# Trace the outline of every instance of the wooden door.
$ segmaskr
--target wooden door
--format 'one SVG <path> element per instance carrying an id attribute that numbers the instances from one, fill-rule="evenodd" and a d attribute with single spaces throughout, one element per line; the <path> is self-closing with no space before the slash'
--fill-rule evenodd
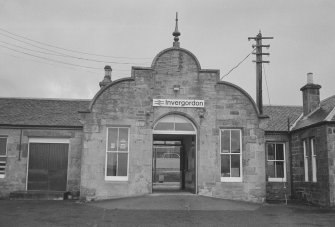
<path id="1" fill-rule="evenodd" d="M 58 143 L 30 143 L 29 148 L 29 156 L 28 177 L 28 181 L 27 190 L 38 190 L 61 191 L 66 191 L 67 179 L 68 157 L 68 144 Z"/>

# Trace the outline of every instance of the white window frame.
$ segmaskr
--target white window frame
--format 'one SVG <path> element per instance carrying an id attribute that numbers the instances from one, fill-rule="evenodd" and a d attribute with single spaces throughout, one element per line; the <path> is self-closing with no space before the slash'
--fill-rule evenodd
<path id="1" fill-rule="evenodd" d="M 130 127 L 122 126 L 109 126 L 108 128 L 107 126 L 107 131 L 106 135 L 107 135 L 106 139 L 106 143 L 105 168 L 105 181 L 128 181 L 129 171 L 129 156 L 130 146 L 129 148 L 130 140 Z M 107 176 L 107 166 L 108 158 L 107 154 L 110 153 L 127 153 L 127 176 Z M 108 147 L 109 129 L 116 128 L 118 129 L 118 133 L 117 142 L 118 144 L 119 136 L 119 130 L 120 128 L 124 128 L 128 129 L 128 141 L 127 148 L 128 146 L 128 151 L 108 151 Z M 116 147 L 118 148 L 118 146 L 116 143 Z"/>
<path id="2" fill-rule="evenodd" d="M 185 135 L 183 134 L 192 135 L 196 135 L 197 133 L 197 131 L 195 125 L 190 120 L 183 116 L 175 114 L 171 115 L 167 115 L 163 117 L 157 122 L 155 124 L 153 128 L 153 133 L 156 134 L 178 134 Z M 176 131 L 175 128 L 176 127 L 175 124 L 178 123 L 189 123 L 192 125 L 193 129 L 192 131 Z M 157 125 L 158 124 L 162 122 L 167 123 L 172 123 L 173 125 L 173 129 L 171 130 L 157 130 L 155 129 Z"/>
<path id="3" fill-rule="evenodd" d="M 308 170 L 309 172 L 309 166 L 308 162 L 310 160 L 308 160 L 309 158 L 307 154 L 307 149 L 306 140 L 303 140 L 303 146 L 304 162 L 304 178 L 305 182 L 308 182 L 309 180 L 309 175 Z"/>
<path id="4" fill-rule="evenodd" d="M 315 138 L 313 138 L 311 139 L 310 140 L 311 155 L 312 159 L 312 180 L 313 182 L 317 182 L 317 170 L 316 161 L 315 144 Z"/>
<path id="5" fill-rule="evenodd" d="M 0 179 L 5 178 L 6 174 L 7 160 L 5 161 L 0 161 L 1 164 L 4 164 L 4 173 L 0 173 Z M 8 138 L 3 136 L 0 137 L 1 138 L 6 139 L 5 154 L 6 155 L 0 155 L 0 157 L 4 157 L 6 158 L 7 156 L 8 148 L 7 144 L 8 146 Z"/>
<path id="6" fill-rule="evenodd" d="M 277 162 L 283 162 L 283 166 L 284 176 L 283 178 L 277 177 L 268 177 L 268 181 L 271 182 L 285 182 L 287 181 L 286 174 L 286 147 L 284 142 L 267 142 L 266 145 L 267 146 L 266 148 L 267 162 L 273 162 L 274 165 L 276 161 Z M 282 144 L 283 146 L 283 160 L 277 160 L 276 157 L 276 145 L 278 144 Z M 268 159 L 268 144 L 274 144 L 275 146 L 275 159 L 271 160 Z M 276 167 L 275 170 L 276 172 Z"/>
<path id="7" fill-rule="evenodd" d="M 242 131 L 241 129 L 227 128 L 221 128 L 220 131 L 220 176 L 221 174 L 221 167 L 222 169 L 221 162 L 221 155 L 235 155 L 239 154 L 240 156 L 240 177 L 222 177 L 221 175 L 221 182 L 242 182 L 242 172 L 243 174 L 242 167 Z M 221 140 L 223 131 L 229 131 L 230 133 L 230 139 L 231 137 L 231 132 L 234 131 L 238 131 L 240 136 L 240 153 L 228 153 L 222 152 L 222 142 Z M 231 150 L 231 139 L 230 141 L 230 152 Z M 230 169 L 231 167 L 231 157 L 230 159 Z M 231 170 L 230 171 L 231 173 Z"/>

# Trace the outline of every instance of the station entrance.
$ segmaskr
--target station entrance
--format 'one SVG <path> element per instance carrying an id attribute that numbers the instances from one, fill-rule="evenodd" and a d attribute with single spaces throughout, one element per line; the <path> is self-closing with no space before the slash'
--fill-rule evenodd
<path id="1" fill-rule="evenodd" d="M 160 120 L 154 127 L 153 142 L 152 173 L 152 188 L 153 192 L 168 192 L 185 191 L 193 193 L 196 193 L 196 129 L 190 121 L 184 117 L 177 115 L 168 115 Z"/>

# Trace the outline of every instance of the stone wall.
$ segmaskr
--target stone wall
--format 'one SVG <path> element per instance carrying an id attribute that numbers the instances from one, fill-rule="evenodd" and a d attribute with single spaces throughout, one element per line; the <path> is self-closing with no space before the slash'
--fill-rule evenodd
<path id="1" fill-rule="evenodd" d="M 67 190 L 78 193 L 79 192 L 80 180 L 80 175 L 82 140 L 82 134 L 81 130 L 62 129 L 28 129 L 26 128 L 20 129 L 12 129 L 0 128 L 0 135 L 7 137 L 7 161 L 5 178 L 0 179 L 0 197 L 8 197 L 10 192 L 19 191 L 26 191 L 28 156 L 28 149 L 29 137 L 52 138 L 69 138 L 70 142 L 69 147 L 69 156 L 68 169 Z M 21 135 L 21 131 L 22 129 L 22 138 Z"/>
<path id="2" fill-rule="evenodd" d="M 327 144 L 329 169 L 329 190 L 330 194 L 329 203 L 330 206 L 335 206 L 335 124 L 334 124 L 327 126 Z"/>
<path id="3" fill-rule="evenodd" d="M 296 199 L 304 200 L 310 203 L 315 204 L 326 206 L 330 206 L 329 169 L 328 160 L 327 137 L 327 127 L 324 125 L 323 125 L 305 129 L 296 131 L 292 133 L 292 162 L 293 194 L 293 198 Z M 317 182 L 312 182 L 312 163 L 310 151 L 310 138 L 315 138 L 316 155 L 317 177 Z M 306 146 L 309 158 L 308 157 L 309 175 L 309 181 L 305 182 L 303 142 L 303 140 L 306 140 Z"/>
<path id="4" fill-rule="evenodd" d="M 263 120 L 259 119 L 255 105 L 250 96 L 237 86 L 224 82 L 219 82 L 219 70 L 203 70 L 195 57 L 189 52 L 183 49 L 171 48 L 161 52 L 154 60 L 151 68 L 133 68 L 131 78 L 116 81 L 100 90 L 92 102 L 91 112 L 82 115 L 85 135 L 82 164 L 82 174 L 81 191 L 82 197 L 88 200 L 137 195 L 151 193 L 152 185 L 152 128 L 159 119 L 170 114 L 179 114 L 191 120 L 197 128 L 197 180 L 197 193 L 215 197 L 262 202 L 265 197 L 265 158 Z M 130 128 L 129 174 L 128 181 L 108 181 L 104 180 L 105 170 L 106 146 L 106 132 L 108 126 L 125 126 Z M 220 169 L 220 128 L 237 128 L 242 130 L 242 158 L 243 182 L 221 182 Z M 200 99 L 205 100 L 205 108 L 152 107 L 152 99 L 160 98 L 183 99 Z M 180 89 L 177 93 L 172 89 L 176 84 Z"/>

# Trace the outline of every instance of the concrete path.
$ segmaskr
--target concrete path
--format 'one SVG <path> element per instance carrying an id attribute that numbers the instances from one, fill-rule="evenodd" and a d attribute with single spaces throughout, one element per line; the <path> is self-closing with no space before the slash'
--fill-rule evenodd
<path id="1" fill-rule="evenodd" d="M 222 211 L 226 210 L 235 211 L 250 211 L 258 209 L 262 205 L 260 204 L 237 201 L 226 200 L 217 198 L 214 198 L 191 194 L 154 194 L 137 197 L 123 198 L 92 202 L 88 203 L 90 205 L 106 209 L 133 210 L 188 210 L 217 211 Z"/>

